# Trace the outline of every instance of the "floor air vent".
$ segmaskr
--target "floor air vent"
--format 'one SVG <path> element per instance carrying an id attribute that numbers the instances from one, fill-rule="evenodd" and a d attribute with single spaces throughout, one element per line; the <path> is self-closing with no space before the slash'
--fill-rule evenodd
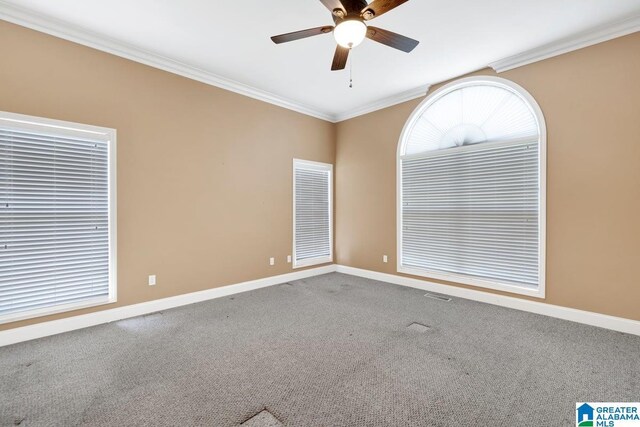
<path id="1" fill-rule="evenodd" d="M 439 300 L 441 301 L 450 302 L 452 299 L 449 297 L 442 295 L 440 295 L 428 293 L 424 295 L 426 297 Z"/>

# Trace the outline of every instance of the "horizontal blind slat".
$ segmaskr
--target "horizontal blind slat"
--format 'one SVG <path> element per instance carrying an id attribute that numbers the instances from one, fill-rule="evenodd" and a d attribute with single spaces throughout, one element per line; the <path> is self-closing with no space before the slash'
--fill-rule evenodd
<path id="1" fill-rule="evenodd" d="M 82 301 L 89 301 L 109 294 L 110 271 L 109 266 L 109 143 L 91 136 L 79 137 L 57 135 L 55 130 L 36 131 L 15 126 L 0 125 L 0 315 L 16 313 Z"/>
<path id="2" fill-rule="evenodd" d="M 302 166 L 298 165 L 294 168 L 295 192 L 295 222 L 294 226 L 295 238 L 295 257 L 297 262 L 302 261 L 331 256 L 330 202 L 330 183 L 331 175 L 329 170 L 321 170 L 313 168 L 306 169 Z"/>
<path id="3" fill-rule="evenodd" d="M 402 224 L 402 266 L 465 275 L 486 279 L 498 280 L 537 287 L 539 266 L 539 148 L 538 143 L 527 142 L 504 145 L 479 146 L 463 151 L 441 151 L 401 160 L 402 196 L 401 216 Z"/>

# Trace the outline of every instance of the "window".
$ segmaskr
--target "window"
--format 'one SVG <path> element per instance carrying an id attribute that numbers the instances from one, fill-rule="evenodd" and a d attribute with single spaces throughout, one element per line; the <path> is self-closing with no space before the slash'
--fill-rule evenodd
<path id="1" fill-rule="evenodd" d="M 8 322 L 112 302 L 116 300 L 115 247 L 115 134 L 113 130 L 0 112 L 0 323 Z"/>
<path id="2" fill-rule="evenodd" d="M 464 79 L 443 87 L 425 100 L 407 122 L 400 141 L 398 156 L 398 268 L 400 272 L 540 297 L 544 297 L 545 177 L 546 140 L 544 119 L 535 101 L 523 88 L 503 79 L 484 77 Z"/>
<path id="3" fill-rule="evenodd" d="M 332 202 L 333 187 L 332 180 L 333 165 L 299 160 L 294 160 L 294 239 L 293 250 L 294 268 L 332 262 L 333 247 Z"/>

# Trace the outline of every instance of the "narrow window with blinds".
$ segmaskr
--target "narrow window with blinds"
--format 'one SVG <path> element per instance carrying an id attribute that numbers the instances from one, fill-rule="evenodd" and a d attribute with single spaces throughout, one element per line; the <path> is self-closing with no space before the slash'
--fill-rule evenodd
<path id="1" fill-rule="evenodd" d="M 544 297 L 544 201 L 545 131 L 544 120 L 538 106 L 530 95 L 520 87 L 503 79 L 489 78 L 469 78 L 446 86 L 429 97 L 413 114 L 406 126 L 400 142 L 398 171 L 399 193 L 398 268 L 400 272 L 540 297 Z"/>
<path id="2" fill-rule="evenodd" d="M 115 131 L 108 129 L 0 112 L 0 323 L 8 322 L 113 302 L 116 298 L 115 278 Z"/>
<path id="3" fill-rule="evenodd" d="M 294 206 L 293 213 L 294 217 L 293 252 L 294 268 L 316 265 L 333 261 L 332 209 L 332 179 L 333 165 L 300 160 L 294 160 Z"/>

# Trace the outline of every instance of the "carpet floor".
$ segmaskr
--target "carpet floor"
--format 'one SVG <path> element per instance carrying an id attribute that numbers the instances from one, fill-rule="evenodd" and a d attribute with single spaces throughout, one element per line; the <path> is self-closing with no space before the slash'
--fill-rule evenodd
<path id="1" fill-rule="evenodd" d="M 333 273 L 29 342 L 0 348 L 0 426 L 239 426 L 396 426 L 575 426 L 575 403 L 589 401 L 640 401 L 640 337 L 461 299 L 446 302 L 425 297 L 424 291 Z"/>

